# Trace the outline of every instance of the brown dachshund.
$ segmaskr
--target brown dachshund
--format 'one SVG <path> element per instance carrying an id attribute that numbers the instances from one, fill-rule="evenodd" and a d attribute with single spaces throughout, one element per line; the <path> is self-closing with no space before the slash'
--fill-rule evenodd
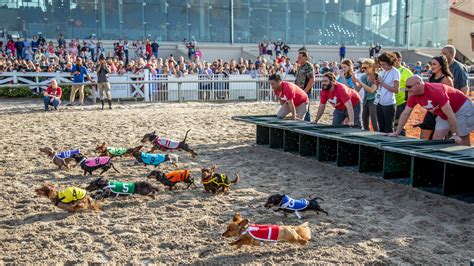
<path id="1" fill-rule="evenodd" d="M 249 219 L 243 219 L 239 213 L 236 213 L 233 218 L 232 222 L 228 224 L 227 230 L 222 235 L 225 237 L 238 237 L 238 240 L 230 243 L 230 245 L 237 245 L 237 248 L 241 248 L 244 245 L 261 245 L 266 242 L 275 243 L 278 241 L 283 241 L 291 243 L 298 243 L 305 246 L 311 238 L 311 232 L 307 222 L 297 226 L 261 225 L 257 224 L 249 224 Z"/>
<path id="2" fill-rule="evenodd" d="M 99 156 L 107 156 L 113 158 L 113 157 L 130 156 L 131 154 L 131 149 L 129 149 L 121 147 L 108 147 L 104 141 L 100 146 L 99 143 L 96 147 L 95 152 L 99 154 Z"/>
<path id="3" fill-rule="evenodd" d="M 192 150 L 186 142 L 187 136 L 190 130 L 188 130 L 185 135 L 183 141 L 181 141 L 173 140 L 157 136 L 156 132 L 155 130 L 154 132 L 145 134 L 140 142 L 144 143 L 148 141 L 152 143 L 153 145 L 152 150 L 151 148 L 150 153 L 154 152 L 156 150 L 160 150 L 164 151 L 169 150 L 169 151 L 178 150 L 183 150 L 189 152 L 193 158 L 197 156 L 198 154 Z"/>
<path id="4" fill-rule="evenodd" d="M 62 154 L 66 152 L 63 152 L 59 154 L 55 152 L 53 148 L 49 147 L 44 147 L 39 149 L 41 153 L 42 152 L 44 153 L 50 158 L 51 158 L 53 163 L 60 169 L 64 166 L 65 168 L 70 169 L 70 165 L 71 163 L 76 161 L 73 158 L 69 157 L 65 158 L 64 154 Z"/>
<path id="5" fill-rule="evenodd" d="M 58 192 L 58 191 L 53 185 L 49 184 L 44 184 L 42 187 L 35 189 L 36 194 L 47 198 L 56 206 L 61 209 L 66 210 L 70 212 L 74 212 L 91 209 L 97 211 L 99 210 L 99 205 L 94 202 L 87 194 L 85 190 L 75 187 L 69 187 L 66 189 Z"/>
<path id="6" fill-rule="evenodd" d="M 206 191 L 209 192 L 216 193 L 220 191 L 225 193 L 229 191 L 231 184 L 235 184 L 239 182 L 240 178 L 238 174 L 236 174 L 236 178 L 234 180 L 230 180 L 230 179 L 227 175 L 221 174 L 216 173 L 216 167 L 215 165 L 210 168 L 201 168 L 202 176 L 201 183 L 203 184 Z"/>

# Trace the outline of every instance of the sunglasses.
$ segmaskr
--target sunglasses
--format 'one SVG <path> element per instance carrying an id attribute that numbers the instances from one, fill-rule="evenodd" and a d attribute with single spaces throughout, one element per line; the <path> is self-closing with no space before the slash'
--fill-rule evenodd
<path id="1" fill-rule="evenodd" d="M 361 69 L 365 70 L 369 69 L 366 67 L 361 67 Z"/>

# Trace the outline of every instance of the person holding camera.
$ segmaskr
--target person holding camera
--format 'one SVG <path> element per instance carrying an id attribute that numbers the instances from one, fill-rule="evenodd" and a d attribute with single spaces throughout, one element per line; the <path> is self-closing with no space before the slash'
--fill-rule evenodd
<path id="1" fill-rule="evenodd" d="M 109 107 L 109 109 L 112 109 L 112 100 L 110 90 L 110 84 L 108 78 L 108 74 L 111 73 L 106 61 L 105 56 L 101 55 L 99 58 L 99 64 L 96 68 L 97 77 L 98 81 L 97 86 L 99 91 L 99 95 L 101 103 L 101 109 L 104 110 L 104 89 L 107 96 L 108 103 Z"/>

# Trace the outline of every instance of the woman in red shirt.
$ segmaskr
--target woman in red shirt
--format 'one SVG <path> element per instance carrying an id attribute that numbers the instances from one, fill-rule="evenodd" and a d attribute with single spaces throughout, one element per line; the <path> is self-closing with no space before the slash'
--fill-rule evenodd
<path id="1" fill-rule="evenodd" d="M 49 111 L 49 105 L 54 106 L 54 110 L 59 110 L 59 106 L 61 102 L 62 90 L 57 84 L 57 81 L 53 78 L 50 83 L 50 85 L 44 92 L 44 101 L 45 111 Z"/>

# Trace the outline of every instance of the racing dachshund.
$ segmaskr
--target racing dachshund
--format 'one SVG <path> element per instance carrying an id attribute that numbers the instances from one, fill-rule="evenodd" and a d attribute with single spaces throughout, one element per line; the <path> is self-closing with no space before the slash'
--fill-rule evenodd
<path id="1" fill-rule="evenodd" d="M 101 177 L 100 177 L 89 184 L 85 189 L 90 192 L 97 191 L 93 196 L 95 200 L 99 200 L 110 197 L 115 196 L 126 196 L 134 194 L 145 195 L 149 195 L 154 197 L 155 193 L 159 191 L 159 189 L 151 184 L 147 182 L 142 181 L 136 182 L 125 182 L 109 181 Z"/>
<path id="2" fill-rule="evenodd" d="M 70 170 L 70 164 L 75 161 L 71 156 L 76 153 L 80 153 L 80 150 L 77 149 L 59 152 L 55 152 L 53 148 L 49 147 L 45 147 L 38 149 L 52 159 L 52 161 L 60 170 L 63 166 Z"/>
<path id="3" fill-rule="evenodd" d="M 91 209 L 97 211 L 99 210 L 99 205 L 94 202 L 89 196 L 85 190 L 75 187 L 70 187 L 64 190 L 58 192 L 55 186 L 48 184 L 44 184 L 42 187 L 35 189 L 36 194 L 47 198 L 58 208 L 66 210 L 70 212 L 74 212 Z"/>
<path id="4" fill-rule="evenodd" d="M 189 129 L 186 133 L 183 141 L 179 141 L 168 139 L 167 138 L 159 137 L 156 135 L 156 131 L 151 132 L 153 133 L 148 133 L 144 135 L 141 141 L 143 143 L 150 141 L 153 145 L 152 150 L 151 148 L 150 153 L 154 152 L 156 150 L 160 150 L 164 151 L 169 150 L 171 151 L 176 150 L 184 150 L 188 152 L 192 155 L 193 159 L 197 155 L 189 146 L 186 142 L 187 137 L 190 130 Z"/>
<path id="5" fill-rule="evenodd" d="M 174 188 L 176 188 L 176 184 L 180 182 L 184 182 L 184 183 L 188 184 L 186 188 L 187 190 L 192 185 L 196 186 L 194 182 L 194 179 L 189 170 L 179 170 L 173 171 L 166 173 L 163 172 L 158 170 L 159 171 L 153 171 L 149 173 L 147 177 L 150 178 L 154 178 L 158 181 L 165 186 L 166 186 L 171 190 Z"/>
<path id="6" fill-rule="evenodd" d="M 139 163 L 143 163 L 145 166 L 150 165 L 158 166 L 162 163 L 165 162 L 169 162 L 174 165 L 177 166 L 178 160 L 178 156 L 173 154 L 159 154 L 140 152 L 140 151 L 143 146 L 144 145 L 141 145 L 134 148 L 130 149 L 129 149 L 132 155 Z"/>
<path id="7" fill-rule="evenodd" d="M 92 172 L 98 169 L 102 169 L 101 175 L 112 167 L 117 173 L 121 173 L 113 166 L 115 165 L 111 162 L 111 158 L 106 156 L 87 158 L 83 155 L 81 153 L 77 154 L 74 154 L 72 157 L 81 167 L 84 171 L 84 176 L 88 173 L 92 175 Z"/>
<path id="8" fill-rule="evenodd" d="M 311 210 L 316 211 L 319 216 L 319 212 L 322 212 L 328 215 L 328 212 L 321 208 L 317 200 L 323 200 L 322 198 L 316 197 L 310 200 L 300 199 L 296 200 L 292 198 L 285 194 L 281 195 L 280 194 L 276 194 L 269 197 L 265 206 L 268 210 L 274 206 L 278 207 L 274 212 L 283 211 L 286 218 L 288 213 L 295 213 L 298 218 L 301 219 L 300 212 Z"/>
<path id="9" fill-rule="evenodd" d="M 107 156 L 112 158 L 117 157 L 119 157 L 131 155 L 131 150 L 126 148 L 120 147 L 107 147 L 105 142 L 104 142 L 100 145 L 98 144 L 95 149 L 95 152 L 99 154 L 99 156 Z"/>
<path id="10" fill-rule="evenodd" d="M 230 180 L 230 179 L 227 175 L 221 174 L 216 173 L 216 167 L 215 165 L 210 168 L 201 168 L 202 177 L 201 175 L 201 181 L 204 186 L 205 190 L 208 192 L 216 193 L 220 190 L 225 193 L 229 191 L 231 184 L 235 184 L 239 182 L 240 178 L 238 174 L 236 174 L 236 178 L 234 180 Z"/>

